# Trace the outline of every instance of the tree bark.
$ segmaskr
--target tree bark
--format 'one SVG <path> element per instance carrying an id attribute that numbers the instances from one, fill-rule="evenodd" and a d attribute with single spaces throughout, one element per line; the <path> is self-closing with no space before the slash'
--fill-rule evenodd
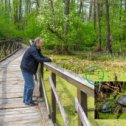
<path id="1" fill-rule="evenodd" d="M 94 4 L 94 18 L 93 16 L 94 20 L 93 18 L 94 24 L 94 28 L 96 31 L 96 14 L 97 16 L 96 11 L 96 0 L 93 0 Z"/>
<path id="2" fill-rule="evenodd" d="M 26 0 L 25 7 L 25 9 L 26 15 L 30 14 L 31 10 L 31 0 Z"/>
<path id="3" fill-rule="evenodd" d="M 79 16 L 81 14 L 83 5 L 83 1 L 81 0 L 80 0 L 79 9 Z"/>
<path id="4" fill-rule="evenodd" d="M 124 0 L 125 8 L 126 11 L 126 0 Z"/>
<path id="5" fill-rule="evenodd" d="M 97 6 L 97 13 L 98 27 L 98 47 L 97 51 L 101 51 L 102 50 L 101 43 L 102 43 L 101 40 L 101 23 L 100 10 L 100 5 L 99 0 L 96 0 Z"/>
<path id="6" fill-rule="evenodd" d="M 107 34 L 106 35 L 106 48 L 108 52 L 109 50 L 109 53 L 112 53 L 112 49 L 111 40 L 111 36 L 110 27 L 110 23 L 109 10 L 109 5 L 108 0 L 105 0 L 106 12 L 106 30 Z"/>
<path id="7" fill-rule="evenodd" d="M 22 0 L 20 0 L 19 5 L 19 21 L 21 21 L 22 17 Z"/>
<path id="8" fill-rule="evenodd" d="M 13 0 L 13 4 L 14 12 L 14 23 L 17 23 L 19 21 L 19 17 L 17 16 L 19 16 L 18 5 L 19 4 L 18 1 L 14 0 Z"/>
<path id="9" fill-rule="evenodd" d="M 89 21 L 91 19 L 92 15 L 92 2 L 94 1 L 90 0 L 90 4 L 89 11 Z"/>
<path id="10" fill-rule="evenodd" d="M 54 15 L 54 5 L 53 0 L 49 0 L 50 2 L 51 10 Z"/>
<path id="11" fill-rule="evenodd" d="M 69 30 L 69 15 L 70 11 L 69 13 L 70 4 L 70 0 L 65 0 L 65 8 L 64 12 L 65 16 L 65 20 L 64 33 L 64 42 L 65 42 L 63 46 L 63 52 L 69 52 L 68 49 L 68 35 L 67 37 Z"/>
<path id="12" fill-rule="evenodd" d="M 67 38 L 67 36 L 69 28 L 69 12 L 70 0 L 65 0 L 65 13 L 64 11 L 66 19 L 65 23 L 64 34 L 65 38 Z"/>
<path id="13" fill-rule="evenodd" d="M 37 8 L 39 8 L 40 4 L 40 0 L 36 0 L 37 6 Z M 37 9 L 37 10 L 38 10 L 39 9 Z"/>

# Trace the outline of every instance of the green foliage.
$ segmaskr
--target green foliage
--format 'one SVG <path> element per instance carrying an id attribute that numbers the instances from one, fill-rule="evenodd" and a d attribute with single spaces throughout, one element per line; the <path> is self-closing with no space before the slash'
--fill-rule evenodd
<path id="1" fill-rule="evenodd" d="M 4 15 L 0 15 L 0 38 L 12 38 L 18 36 L 19 32 L 16 30 L 15 26 L 10 20 L 8 16 Z"/>
<path id="2" fill-rule="evenodd" d="M 90 19 L 89 18 L 89 3 L 84 2 L 83 5 L 81 12 L 79 12 L 80 6 L 80 2 L 78 1 L 70 1 L 69 9 L 69 13 L 68 16 L 64 13 L 65 11 L 65 6 L 66 6 L 65 2 L 61 0 L 54 0 L 52 5 L 50 1 L 46 0 L 39 3 L 39 7 L 33 2 L 31 2 L 31 4 L 27 1 L 22 0 L 22 6 L 20 11 L 20 1 L 15 0 L 11 0 L 13 4 L 5 4 L 4 2 L 0 4 L 0 9 L 2 13 L 0 16 L 0 37 L 5 38 L 19 38 L 27 39 L 31 38 L 34 39 L 35 37 L 40 36 L 44 38 L 45 40 L 45 48 L 50 49 L 54 49 L 58 50 L 59 49 L 68 47 L 70 51 L 77 51 L 88 50 L 88 48 L 92 49 L 92 47 L 96 47 L 98 44 L 98 30 L 97 13 L 96 16 L 96 24 L 94 24 L 94 11 L 92 8 L 92 13 Z M 111 33 L 112 47 L 113 51 L 119 51 L 117 52 L 125 51 L 126 33 L 126 10 L 123 5 L 121 8 L 120 2 L 119 0 L 115 1 L 109 0 L 109 4 L 110 8 L 109 7 L 110 21 L 110 27 Z M 102 4 L 100 12 L 101 14 L 100 18 L 101 20 L 101 32 L 102 48 L 106 48 L 106 16 L 105 3 L 100 2 L 102 3 Z M 68 23 L 67 29 L 68 28 L 66 35 L 65 32 L 65 27 Z M 94 6 L 93 4 L 92 7 Z"/>
<path id="3" fill-rule="evenodd" d="M 23 37 L 25 38 L 29 38 L 33 39 L 37 36 L 40 36 L 41 29 L 41 25 L 39 25 L 37 20 L 36 19 L 36 15 L 37 14 L 33 13 L 29 15 L 28 15 L 25 17 L 26 21 L 26 25 L 23 31 Z"/>

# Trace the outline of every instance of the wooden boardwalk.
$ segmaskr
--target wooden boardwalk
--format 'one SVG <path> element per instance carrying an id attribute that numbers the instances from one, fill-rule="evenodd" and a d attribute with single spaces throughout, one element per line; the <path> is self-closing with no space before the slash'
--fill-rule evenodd
<path id="1" fill-rule="evenodd" d="M 4 61 L 0 63 L 0 126 L 53 126 L 52 120 L 48 119 L 46 107 L 44 102 L 41 102 L 39 106 L 30 107 L 24 104 L 23 101 L 22 97 L 23 95 L 23 80 L 22 75 L 20 69 L 20 63 L 22 56 L 26 49 L 22 48 L 24 49 L 21 49 L 15 54 Z"/>

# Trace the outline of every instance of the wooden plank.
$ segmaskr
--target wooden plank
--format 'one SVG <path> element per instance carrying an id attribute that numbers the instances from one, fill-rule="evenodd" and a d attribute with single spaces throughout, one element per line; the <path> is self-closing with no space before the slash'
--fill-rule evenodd
<path id="1" fill-rule="evenodd" d="M 0 99 L 3 98 L 19 98 L 23 96 L 23 93 L 13 93 L 15 92 L 7 94 L 6 93 L 0 94 Z"/>
<path id="2" fill-rule="evenodd" d="M 79 89 L 77 91 L 77 96 L 80 103 L 84 112 L 85 112 L 85 113 L 87 117 L 87 94 L 83 92 Z M 79 116 L 78 118 L 78 126 L 83 126 L 82 122 L 81 121 Z"/>
<path id="3" fill-rule="evenodd" d="M 31 119 L 31 120 L 35 118 L 39 118 L 40 120 L 40 114 L 38 113 L 24 113 L 26 114 L 21 114 L 17 115 L 13 116 L 15 115 L 7 115 L 0 117 L 0 122 L 5 122 L 14 121 L 12 122 L 24 120 Z"/>
<path id="4" fill-rule="evenodd" d="M 11 85 L 19 85 L 19 84 L 20 81 L 20 85 L 23 81 L 21 79 L 18 83 L 18 81 L 15 79 L 11 80 L 8 80 L 8 83 L 7 80 L 0 80 L 0 86 L 4 85 L 6 82 L 8 86 Z"/>
<path id="5" fill-rule="evenodd" d="M 64 123 L 66 126 L 69 126 L 69 123 L 67 114 L 66 114 L 61 102 L 56 90 L 51 76 L 50 75 L 49 79 L 51 87 L 53 91 L 55 97 L 60 110 Z"/>
<path id="6" fill-rule="evenodd" d="M 46 104 L 43 102 L 39 102 L 38 106 L 41 114 L 42 116 L 42 121 L 45 125 L 46 126 L 54 126 L 53 122 L 52 121 L 49 117 L 47 113 L 48 113 L 48 112 L 46 108 Z"/>
<path id="7" fill-rule="evenodd" d="M 22 108 L 18 107 L 20 108 L 8 109 L 4 109 L 0 110 L 0 116 L 4 115 L 7 114 L 5 115 L 10 115 L 14 114 L 14 115 L 22 113 L 32 113 L 30 112 L 34 113 L 39 112 L 38 108 L 36 107 L 26 107 Z"/>
<path id="8" fill-rule="evenodd" d="M 4 124 L 3 126 L 17 126 L 18 123 L 18 126 L 41 126 L 41 123 L 37 122 L 32 122 L 19 124 L 20 121 L 19 121 L 15 123 L 7 124 L 6 125 Z M 13 124 L 14 125 L 12 125 L 12 124 Z M 43 124 L 43 126 L 44 126 L 44 125 Z"/>
<path id="9" fill-rule="evenodd" d="M 87 118 L 85 113 L 82 108 L 77 98 L 75 98 L 75 108 L 78 113 L 78 114 L 83 126 L 90 126 L 90 124 L 88 118 Z"/>
<path id="10" fill-rule="evenodd" d="M 0 62 L 4 61 L 5 60 L 14 54 L 21 49 L 21 47 L 17 49 L 7 56 L 1 59 L 0 58 Z"/>
<path id="11" fill-rule="evenodd" d="M 40 124 L 40 118 L 35 118 L 33 119 L 32 117 L 32 120 L 30 119 L 25 120 L 15 121 L 16 122 L 12 121 L 4 122 L 2 126 L 26 126 L 28 124 L 32 126 L 34 126 L 34 125 L 39 123 Z M 41 125 L 39 125 L 39 126 L 40 126 Z"/>
<path id="12" fill-rule="evenodd" d="M 51 88 L 51 101 L 52 115 L 52 119 L 53 123 L 56 123 L 56 99 L 53 88 Z M 53 73 L 51 73 L 51 78 L 52 84 L 55 89 L 56 87 L 56 75 Z M 51 82 L 49 83 L 51 84 Z M 52 86 L 51 86 L 51 87 L 52 87 Z"/>
<path id="13" fill-rule="evenodd" d="M 0 99 L 0 105 L 5 104 L 20 103 L 24 102 L 23 101 L 23 98 L 22 97 L 20 98 L 8 98 L 10 99 L 4 98 Z M 33 97 L 33 100 L 36 100 L 36 97 Z"/>
<path id="14" fill-rule="evenodd" d="M 14 94 L 22 94 L 23 97 L 23 90 L 7 90 L 3 88 L 3 92 L 1 89 L 0 92 L 1 90 L 0 95 L 0 96 L 12 94 L 16 93 Z M 6 94 L 7 91 L 8 94 Z"/>
<path id="15" fill-rule="evenodd" d="M 29 106 L 24 104 L 23 101 L 23 89 L 24 83 L 21 71 L 19 66 L 21 61 L 21 56 L 25 50 L 26 49 L 21 49 L 23 50 L 19 51 L 12 56 L 2 62 L 0 62 L 0 126 L 48 126 L 53 126 L 53 125 L 52 121 L 48 118 L 46 106 L 41 102 L 42 105 L 41 112 L 38 106 Z M 37 90 L 37 88 L 34 89 Z M 34 95 L 35 97 L 35 94 Z"/>
<path id="16" fill-rule="evenodd" d="M 42 86 L 44 97 L 44 98 L 46 105 L 48 117 L 51 118 L 50 110 L 48 101 L 46 92 L 45 87 L 44 81 L 40 78 L 40 82 Z"/>
<path id="17" fill-rule="evenodd" d="M 23 90 L 23 86 L 21 85 L 14 85 L 16 86 L 10 85 L 9 86 L 7 85 L 8 86 L 0 85 L 0 92 L 5 88 L 7 92 L 10 91 L 18 91 Z"/>
<path id="18" fill-rule="evenodd" d="M 78 100 L 79 100 L 82 107 L 87 117 L 87 94 L 82 91 L 79 89 L 77 90 Z"/>
<path id="19" fill-rule="evenodd" d="M 84 92 L 89 95 L 94 96 L 94 85 L 90 84 L 87 79 L 84 78 L 79 76 L 80 75 L 78 75 L 74 73 L 64 69 L 53 64 L 49 63 L 44 63 L 45 68 L 47 68 L 47 69 L 52 71 L 54 73 L 70 83 L 80 89 Z"/>
<path id="20" fill-rule="evenodd" d="M 9 98 L 11 99 L 1 98 L 0 100 L 0 104 L 8 104 L 18 102 L 18 103 L 23 101 L 22 97 L 20 98 Z"/>
<path id="21" fill-rule="evenodd" d="M 14 103 L 6 104 L 2 104 L 0 105 L 0 109 L 10 109 L 17 108 L 28 107 L 30 106 L 26 105 L 22 102 L 23 103 L 19 102 L 21 103 Z"/>

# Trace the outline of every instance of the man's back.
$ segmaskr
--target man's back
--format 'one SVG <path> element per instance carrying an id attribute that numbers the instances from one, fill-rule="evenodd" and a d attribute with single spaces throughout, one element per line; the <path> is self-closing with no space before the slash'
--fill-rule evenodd
<path id="1" fill-rule="evenodd" d="M 24 69 L 32 73 L 33 74 L 35 74 L 37 70 L 38 66 L 38 63 L 41 62 L 41 63 L 44 62 L 49 62 L 52 60 L 50 58 L 44 57 L 42 54 L 41 56 L 40 49 L 37 49 L 37 48 L 34 44 L 29 48 L 28 49 L 25 53 L 22 59 L 20 67 L 22 68 L 20 69 Z"/>

